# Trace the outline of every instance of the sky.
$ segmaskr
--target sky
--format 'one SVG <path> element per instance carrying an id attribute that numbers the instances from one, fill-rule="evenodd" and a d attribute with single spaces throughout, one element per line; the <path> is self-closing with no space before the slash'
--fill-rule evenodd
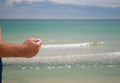
<path id="1" fill-rule="evenodd" d="M 120 0 L 0 0 L 0 19 L 120 19 Z"/>

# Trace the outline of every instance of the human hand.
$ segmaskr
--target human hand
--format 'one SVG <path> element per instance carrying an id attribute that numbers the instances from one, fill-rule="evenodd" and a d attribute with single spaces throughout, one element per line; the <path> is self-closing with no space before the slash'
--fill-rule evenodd
<path id="1" fill-rule="evenodd" d="M 28 38 L 30 39 L 25 40 L 23 44 L 23 45 L 25 48 L 26 55 L 24 56 L 28 58 L 35 56 L 40 50 L 42 43 L 42 41 L 38 39 L 32 38 Z"/>

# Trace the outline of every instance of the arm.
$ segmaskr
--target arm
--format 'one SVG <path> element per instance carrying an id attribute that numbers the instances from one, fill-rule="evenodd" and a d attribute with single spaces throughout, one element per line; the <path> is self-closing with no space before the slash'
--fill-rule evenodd
<path id="1" fill-rule="evenodd" d="M 35 56 L 39 51 L 41 47 L 42 43 L 41 41 L 37 41 L 36 43 L 36 39 L 32 38 L 27 39 L 22 45 L 20 45 L 14 44 L 3 41 L 0 41 L 0 57 L 27 57 L 27 58 Z"/>
<path id="2" fill-rule="evenodd" d="M 25 50 L 24 46 L 22 45 L 17 45 L 13 44 L 3 41 L 1 41 L 0 44 L 0 57 L 20 57 L 24 57 L 26 55 L 24 50 Z M 24 56 L 23 56 L 23 55 L 24 55 Z"/>
<path id="3" fill-rule="evenodd" d="M 41 47 L 42 43 L 42 41 L 37 41 L 36 43 L 36 39 L 32 38 L 28 38 L 30 39 L 27 39 L 24 43 L 20 45 L 14 44 L 8 42 L 2 41 L 0 41 L 0 57 L 27 57 L 27 58 L 35 56 L 39 51 Z"/>

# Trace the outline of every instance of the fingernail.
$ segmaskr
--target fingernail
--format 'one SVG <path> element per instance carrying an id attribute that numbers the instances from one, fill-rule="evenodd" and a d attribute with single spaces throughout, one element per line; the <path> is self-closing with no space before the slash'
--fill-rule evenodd
<path id="1" fill-rule="evenodd" d="M 41 39 L 40 40 L 39 38 L 35 40 L 35 42 L 39 42 Z"/>

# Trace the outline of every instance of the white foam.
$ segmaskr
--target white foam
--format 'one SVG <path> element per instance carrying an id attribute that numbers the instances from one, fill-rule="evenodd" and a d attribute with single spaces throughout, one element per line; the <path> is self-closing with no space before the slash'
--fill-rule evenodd
<path id="1" fill-rule="evenodd" d="M 68 63 L 72 64 L 78 62 L 76 63 L 89 62 L 87 63 L 99 62 L 106 63 L 106 62 L 111 64 L 115 62 L 120 62 L 120 52 L 113 52 L 109 53 L 101 53 L 93 54 L 79 55 L 72 55 L 58 56 L 45 56 L 30 58 L 8 58 L 10 59 L 6 58 L 3 58 L 3 62 L 6 63 L 17 63 L 15 64 L 19 63 L 23 63 L 22 64 L 26 63 L 29 64 L 34 63 L 38 63 L 42 64 L 45 63 L 49 64 L 53 63 L 57 63 L 61 64 Z"/>
<path id="2" fill-rule="evenodd" d="M 89 47 L 90 45 L 90 43 L 78 43 L 74 44 L 55 44 L 47 45 L 43 45 L 43 48 L 62 48 L 75 47 Z"/>
<path id="3" fill-rule="evenodd" d="M 76 47 L 74 48 L 81 47 L 88 47 L 96 45 L 96 46 L 99 45 L 103 45 L 105 43 L 103 42 L 85 42 L 83 43 L 79 43 L 65 44 L 53 44 L 43 45 L 42 48 L 73 48 Z"/>

